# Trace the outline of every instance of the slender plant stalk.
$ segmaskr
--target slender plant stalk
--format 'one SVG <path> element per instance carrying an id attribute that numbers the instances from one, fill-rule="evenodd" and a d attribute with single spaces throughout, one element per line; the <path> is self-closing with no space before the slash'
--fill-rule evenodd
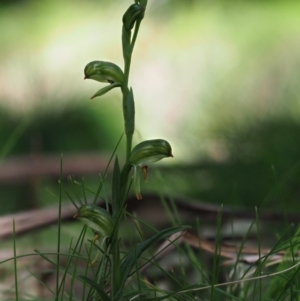
<path id="1" fill-rule="evenodd" d="M 259 219 L 257 207 L 255 207 L 256 221 L 257 234 L 258 252 L 258 263 L 257 272 L 258 276 L 261 276 L 262 272 L 262 268 L 261 253 L 261 237 Z M 259 301 L 261 301 L 262 291 L 262 283 L 261 279 L 258 280 L 259 292 Z M 255 285 L 256 287 L 256 283 L 255 281 Z"/>
<path id="2" fill-rule="evenodd" d="M 126 103 L 128 100 L 129 89 L 128 86 L 129 80 L 129 76 L 131 64 L 131 60 L 133 51 L 138 34 L 140 26 L 142 20 L 137 20 L 134 29 L 134 33 L 132 39 L 131 44 L 129 48 L 130 49 L 129 53 L 126 54 L 128 55 L 124 55 L 124 82 L 122 90 L 123 96 L 123 114 L 126 110 L 125 109 Z M 134 132 L 134 127 L 132 132 L 127 133 L 125 127 L 126 139 L 126 162 L 128 162 L 130 155 L 132 147 L 132 140 Z M 134 125 L 135 121 L 135 118 L 134 113 L 131 121 Z M 126 123 L 126 117 L 124 113 L 124 118 Z M 134 106 L 134 102 L 133 105 Z"/>
<path id="3" fill-rule="evenodd" d="M 221 247 L 221 239 L 222 219 L 222 215 L 223 205 L 222 205 L 218 213 L 217 222 L 217 231 L 215 241 L 215 249 L 213 261 L 212 279 L 210 280 L 212 281 L 211 286 L 211 300 L 214 300 L 215 286 L 218 280 L 218 270 L 220 257 Z"/>
<path id="4" fill-rule="evenodd" d="M 18 285 L 17 268 L 17 263 L 16 246 L 16 236 L 15 225 L 15 221 L 13 218 L 13 242 L 14 260 L 14 268 L 15 292 L 16 301 L 20 300 L 19 299 Z"/>
<path id="5" fill-rule="evenodd" d="M 129 52 L 124 57 L 124 80 L 122 88 L 123 100 L 122 98 L 123 108 L 123 112 L 125 128 L 126 142 L 126 163 L 128 163 L 130 157 L 132 146 L 132 142 L 134 131 L 135 117 L 135 113 L 133 95 L 130 96 L 130 91 L 128 87 L 131 62 L 132 55 L 135 43 L 138 33 L 141 21 L 142 20 L 137 20 L 134 29 L 134 33 Z M 119 236 L 119 222 L 116 222 L 115 229 L 111 244 L 112 256 L 112 278 L 111 299 L 114 300 L 117 293 L 119 287 L 120 275 L 119 267 L 120 263 Z M 120 199 L 117 203 L 122 204 L 122 200 L 127 197 L 124 195 L 119 195 Z M 129 129 L 126 127 L 129 122 Z M 128 179 L 126 179 L 126 187 L 127 185 Z M 131 101 L 130 97 L 132 97 L 132 102 L 128 103 Z M 123 213 L 119 212 L 118 211 L 118 215 Z M 124 193 L 128 193 L 125 190 Z M 120 207 L 119 210 L 123 210 Z M 128 114 L 128 110 L 129 112 L 129 117 Z"/>
<path id="6" fill-rule="evenodd" d="M 61 234 L 61 217 L 62 189 L 62 156 L 61 154 L 60 171 L 59 190 L 59 203 L 58 222 L 58 230 L 57 247 L 56 266 L 56 292 L 55 301 L 58 301 L 59 297 L 60 287 L 59 282 L 60 262 L 60 254 Z"/>

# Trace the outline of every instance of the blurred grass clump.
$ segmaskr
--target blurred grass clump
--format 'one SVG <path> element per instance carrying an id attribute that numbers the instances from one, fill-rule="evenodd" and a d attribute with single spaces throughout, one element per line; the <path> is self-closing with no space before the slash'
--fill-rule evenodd
<path id="1" fill-rule="evenodd" d="M 172 178 L 168 179 L 171 187 L 177 187 L 180 179 L 185 178 L 185 185 L 181 186 L 181 194 L 186 195 L 209 202 L 243 207 L 244 206 L 252 208 L 264 204 L 263 209 L 281 212 L 283 202 L 289 212 L 294 213 L 298 210 L 300 177 L 300 163 L 299 156 L 300 150 L 298 139 L 300 124 L 290 120 L 283 119 L 262 122 L 232 132 L 225 129 L 218 131 L 218 141 L 216 141 L 214 153 L 220 160 L 213 160 L 209 157 L 204 158 L 185 168 L 175 168 Z M 168 192 L 174 193 L 174 188 Z"/>
<path id="2" fill-rule="evenodd" d="M 2 109 L 0 112 L 0 140 L 5 142 L 10 140 L 12 134 L 20 126 L 20 134 L 15 143 L 8 152 L 8 156 L 22 155 L 30 153 L 39 153 L 54 154 L 84 152 L 108 151 L 115 143 L 112 138 L 112 134 L 117 132 L 116 126 L 107 127 L 109 120 L 108 116 L 110 112 L 106 111 L 107 115 L 99 110 L 93 108 L 88 104 L 84 105 L 82 104 L 71 107 L 58 110 L 45 110 L 31 114 L 22 115 Z M 104 145 L 103 141 L 107 142 Z"/>

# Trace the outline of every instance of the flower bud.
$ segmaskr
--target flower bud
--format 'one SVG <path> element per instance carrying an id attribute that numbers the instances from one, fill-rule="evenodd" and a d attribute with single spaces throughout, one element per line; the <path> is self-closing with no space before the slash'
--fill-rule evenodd
<path id="1" fill-rule="evenodd" d="M 86 79 L 92 79 L 101 82 L 117 83 L 122 84 L 124 80 L 124 74 L 120 67 L 119 67 L 115 64 L 110 62 L 100 61 L 93 61 L 86 65 L 86 66 L 84 70 L 85 78 Z"/>
<path id="2" fill-rule="evenodd" d="M 123 25 L 127 32 L 130 32 L 133 28 L 136 21 L 141 20 L 144 18 L 145 11 L 145 7 L 144 7 L 139 4 L 135 3 L 136 4 L 132 4 L 127 10 L 123 16 Z"/>
<path id="3" fill-rule="evenodd" d="M 95 205 L 84 205 L 79 208 L 78 213 L 72 217 L 76 218 L 81 221 L 93 230 L 94 233 L 104 238 L 110 237 L 112 233 L 114 226 L 112 217 L 109 213 L 108 211 Z"/>
<path id="4" fill-rule="evenodd" d="M 151 140 L 147 140 L 140 143 L 134 147 L 132 151 L 129 159 L 129 163 L 135 166 L 141 165 L 143 164 L 155 162 L 167 157 L 173 157 L 172 152 L 172 150 L 170 144 L 166 141 L 162 139 L 155 139 Z"/>
<path id="5" fill-rule="evenodd" d="M 144 177 L 144 180 L 147 181 L 148 177 L 148 168 L 145 164 L 155 162 L 167 157 L 173 157 L 172 152 L 171 146 L 167 141 L 159 139 L 150 140 L 144 141 L 135 146 L 131 152 L 129 160 L 126 166 L 133 165 L 133 184 L 137 200 L 142 200 L 142 196 L 140 192 L 140 178 L 139 171 L 141 171 Z"/>

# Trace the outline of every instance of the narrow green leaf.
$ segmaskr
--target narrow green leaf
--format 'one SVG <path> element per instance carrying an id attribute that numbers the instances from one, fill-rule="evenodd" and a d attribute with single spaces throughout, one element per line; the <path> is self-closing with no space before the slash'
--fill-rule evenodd
<path id="1" fill-rule="evenodd" d="M 16 234 L 15 225 L 15 221 L 13 218 L 13 243 L 14 261 L 14 275 L 15 293 L 16 301 L 19 300 L 19 295 L 18 282 L 17 263 L 16 246 Z"/>
<path id="2" fill-rule="evenodd" d="M 124 125 L 126 137 L 126 163 L 128 160 L 131 152 L 132 144 L 132 140 L 134 132 L 135 126 L 135 109 L 133 93 L 132 89 L 128 90 L 128 88 L 123 87 L 122 91 L 123 93 L 123 111 Z"/>
<path id="3" fill-rule="evenodd" d="M 122 139 L 124 134 L 122 134 L 119 139 L 114 149 L 106 166 L 102 179 L 106 178 L 108 169 L 114 157 L 120 143 Z M 95 204 L 99 196 L 103 186 L 104 182 L 105 181 L 101 180 L 100 184 L 99 185 L 93 201 L 93 204 Z M 107 205 L 107 210 L 108 208 L 108 203 Z"/>
<path id="4" fill-rule="evenodd" d="M 10 154 L 13 149 L 17 144 L 20 138 L 23 134 L 28 128 L 31 124 L 32 120 L 31 113 L 27 118 L 23 118 L 13 131 L 10 134 L 7 140 L 1 143 L 0 157 L 3 161 L 4 160 L 6 156 Z"/>
<path id="5" fill-rule="evenodd" d="M 111 298 L 113 301 L 115 293 L 119 287 L 120 273 L 119 269 L 120 261 L 120 256 L 118 236 L 120 218 L 123 216 L 123 210 L 121 206 L 122 205 L 121 190 L 120 182 L 121 180 L 121 173 L 117 155 L 115 161 L 113 173 L 112 186 L 112 201 L 113 215 L 114 223 L 115 227 L 111 239 L 112 270 L 111 279 Z"/>
<path id="6" fill-rule="evenodd" d="M 122 86 L 118 83 L 114 83 L 109 85 L 108 85 L 96 92 L 91 98 L 92 99 L 96 97 L 97 97 L 101 96 L 105 94 L 114 88 Z"/>
<path id="7" fill-rule="evenodd" d="M 87 277 L 83 276 L 79 276 L 82 280 L 89 284 L 96 290 L 100 297 L 102 301 L 111 301 L 109 297 L 101 288 L 97 283 Z"/>
<path id="8" fill-rule="evenodd" d="M 114 300 L 119 300 L 120 296 L 122 296 L 123 291 L 125 283 L 129 275 L 137 260 L 142 254 L 145 250 L 146 250 L 151 246 L 156 243 L 160 240 L 173 234 L 177 232 L 186 230 L 191 227 L 189 226 L 178 226 L 180 227 L 175 227 L 163 230 L 159 232 L 155 235 L 147 240 L 146 240 L 138 245 L 132 250 L 130 251 L 122 263 L 120 267 L 120 275 L 121 273 L 120 285 L 119 289 L 116 295 L 117 298 Z"/>
<path id="9" fill-rule="evenodd" d="M 55 297 L 55 301 L 58 301 L 60 292 L 59 290 L 60 284 L 59 285 L 60 273 L 60 259 L 61 239 L 61 225 L 62 197 L 62 182 L 63 176 L 62 178 L 63 166 L 63 154 L 61 154 L 60 166 L 60 170 L 59 189 L 59 196 L 58 225 L 57 247 L 56 266 L 56 281 L 55 286 L 56 284 Z"/>
<path id="10" fill-rule="evenodd" d="M 118 160 L 118 158 L 116 155 L 113 172 L 112 187 L 112 199 L 113 217 L 115 218 L 118 216 L 121 205 L 121 201 L 120 194 L 121 196 L 120 189 L 120 177 L 121 171 L 120 173 L 120 168 Z"/>
<path id="11" fill-rule="evenodd" d="M 131 88 L 126 97 L 126 99 L 123 105 L 123 110 L 125 126 L 125 131 L 126 135 L 133 135 L 135 127 L 135 111 L 134 98 L 132 88 Z"/>

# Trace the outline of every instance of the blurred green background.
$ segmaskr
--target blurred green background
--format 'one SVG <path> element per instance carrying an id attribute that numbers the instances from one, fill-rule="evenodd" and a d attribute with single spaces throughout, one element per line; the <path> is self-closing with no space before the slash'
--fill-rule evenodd
<path id="1" fill-rule="evenodd" d="M 174 195 L 180 194 L 215 203 L 242 206 L 259 206 L 265 199 L 269 208 L 280 210 L 282 199 L 290 211 L 299 210 L 300 178 L 299 172 L 300 148 L 299 139 L 300 121 L 300 22 L 299 15 L 300 3 L 296 1 L 202 1 L 150 0 L 146 16 L 142 24 L 133 59 L 130 83 L 134 90 L 136 102 L 136 126 L 135 143 L 145 139 L 161 137 L 170 141 L 174 150 L 174 159 L 163 162 L 160 173 L 150 171 L 150 183 L 143 185 L 143 190 L 158 190 Z M 89 62 L 96 59 L 112 61 L 122 66 L 121 40 L 121 18 L 130 1 L 19 0 L 15 1 L 0 1 L 0 135 L 2 160 L 36 151 L 34 141 L 38 141 L 38 152 L 66 155 L 77 152 L 111 152 L 122 131 L 122 117 L 120 93 L 115 91 L 95 100 L 88 99 L 102 86 L 97 82 L 83 81 L 83 68 Z M 27 183 L 15 190 L 13 184 L 1 184 L 0 191 L 2 214 L 26 208 L 29 204 L 24 199 Z M 41 181 L 38 188 L 41 205 L 45 203 L 46 195 L 58 193 L 57 184 Z M 18 134 L 12 147 L 6 147 L 16 130 Z"/>

